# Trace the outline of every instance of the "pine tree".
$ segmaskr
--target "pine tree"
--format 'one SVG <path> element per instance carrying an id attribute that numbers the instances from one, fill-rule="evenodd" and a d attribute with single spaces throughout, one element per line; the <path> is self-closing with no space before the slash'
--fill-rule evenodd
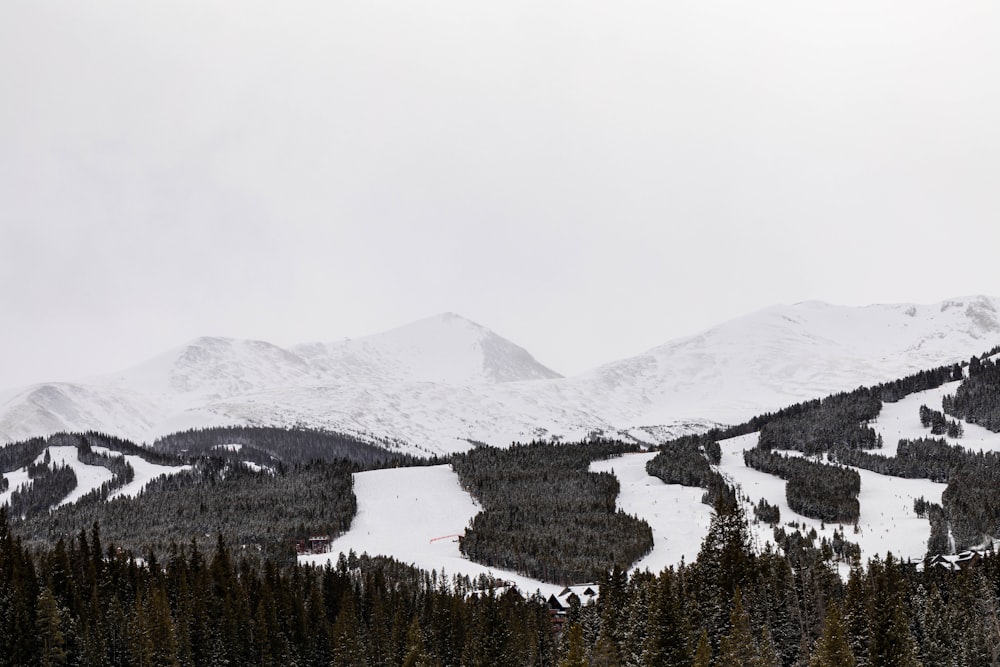
<path id="1" fill-rule="evenodd" d="M 415 615 L 411 621 L 407 633 L 406 644 L 402 663 L 402 667 L 432 667 L 434 663 L 426 651 L 423 636 L 418 619 Z"/>
<path id="2" fill-rule="evenodd" d="M 682 612 L 673 570 L 667 569 L 661 573 L 657 581 L 654 597 L 650 606 L 648 629 L 642 664 L 652 667 L 685 667 L 691 662 L 691 655 L 688 645 L 689 632 L 685 617 Z"/>
<path id="3" fill-rule="evenodd" d="M 746 667 L 758 664 L 759 650 L 750 628 L 748 616 L 743 608 L 741 591 L 738 587 L 735 592 L 733 607 L 730 617 L 730 631 L 721 639 L 716 667 Z"/>
<path id="4" fill-rule="evenodd" d="M 712 651 L 709 642 L 707 632 L 703 630 L 699 637 L 692 665 L 695 667 L 710 667 L 712 660 Z"/>
<path id="5" fill-rule="evenodd" d="M 831 604 L 825 617 L 823 632 L 815 647 L 810 663 L 810 667 L 855 667 L 857 662 L 848 642 L 848 637 L 839 606 L 835 604 Z"/>
<path id="6" fill-rule="evenodd" d="M 39 661 L 42 667 L 60 667 L 67 664 L 67 655 L 65 649 L 65 639 L 63 631 L 63 615 L 50 588 L 46 587 L 42 591 L 38 599 L 37 608 L 37 629 L 40 652 Z"/>
<path id="7" fill-rule="evenodd" d="M 559 663 L 559 667 L 588 667 L 583 637 L 583 631 L 582 626 L 578 623 L 572 623 L 567 634 L 566 644 L 567 646 L 565 655 Z"/>

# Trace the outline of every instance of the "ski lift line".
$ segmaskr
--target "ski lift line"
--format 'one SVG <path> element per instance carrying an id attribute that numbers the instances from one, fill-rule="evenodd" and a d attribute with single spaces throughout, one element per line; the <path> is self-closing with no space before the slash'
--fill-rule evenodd
<path id="1" fill-rule="evenodd" d="M 437 541 L 446 539 L 451 538 L 460 538 L 462 534 L 453 534 L 431 538 L 428 543 L 433 543 Z"/>

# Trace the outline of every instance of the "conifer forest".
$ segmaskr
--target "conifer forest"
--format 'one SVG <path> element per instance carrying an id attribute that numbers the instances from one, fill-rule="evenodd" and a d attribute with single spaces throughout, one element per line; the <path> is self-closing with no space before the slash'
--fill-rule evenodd
<path id="1" fill-rule="evenodd" d="M 964 366 L 946 367 L 800 404 L 740 424 L 668 441 L 646 465 L 648 474 L 670 484 L 701 488 L 712 519 L 695 558 L 655 572 L 630 568 L 654 547 L 650 524 L 617 508 L 620 480 L 612 473 L 590 471 L 591 463 L 637 451 L 639 444 L 597 438 L 575 443 L 534 442 L 502 448 L 479 446 L 445 460 L 416 458 L 336 434 L 284 429 L 231 427 L 178 433 L 148 447 L 94 432 L 31 439 L 0 448 L 0 473 L 26 478 L 0 510 L 0 665 L 121 667 L 222 665 L 395 666 L 843 667 L 990 667 L 1000 664 L 1000 559 L 989 545 L 1000 532 L 999 454 L 963 448 L 961 422 L 992 428 L 991 409 L 1000 394 L 996 365 L 985 355 Z M 333 538 L 349 530 L 358 511 L 352 475 L 369 469 L 449 463 L 480 509 L 460 539 L 460 551 L 470 560 L 560 585 L 592 582 L 600 592 L 590 604 L 570 596 L 568 607 L 499 578 L 425 571 L 378 554 L 343 553 L 323 567 L 298 561 L 294 544 L 314 534 Z M 860 471 L 945 484 L 940 503 L 918 497 L 911 510 L 931 525 L 926 559 L 915 561 L 884 553 L 863 558 L 850 529 L 859 516 Z M 742 456 L 745 466 L 785 481 L 786 502 L 795 514 L 840 526 L 829 540 L 803 528 L 766 499 L 749 497 L 718 470 L 725 439 L 760 433 Z M 913 415 L 928 435 L 900 441 L 889 456 L 871 424 L 885 405 L 951 382 L 957 390 Z M 72 469 L 50 457 L 54 446 L 106 471 L 109 482 L 69 503 L 59 502 L 78 485 Z M 137 474 L 132 459 L 174 468 L 134 495 L 117 495 Z M 751 539 L 751 523 L 765 524 L 774 537 L 763 546 Z M 970 548 L 979 550 L 944 561 L 942 555 Z"/>

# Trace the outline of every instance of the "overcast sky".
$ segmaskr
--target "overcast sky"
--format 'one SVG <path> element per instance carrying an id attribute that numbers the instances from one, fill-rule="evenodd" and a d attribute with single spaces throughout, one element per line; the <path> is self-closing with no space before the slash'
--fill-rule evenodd
<path id="1" fill-rule="evenodd" d="M 540 361 L 568 375 L 770 305 L 816 299 L 842 304 L 936 300 L 973 293 L 1000 294 L 1000 9 L 994 0 L 683 1 L 479 1 L 3 0 L 0 17 L 0 387 L 114 371 L 202 334 L 258 338 L 281 344 L 364 335 L 444 311 L 456 311 L 527 347 Z"/>

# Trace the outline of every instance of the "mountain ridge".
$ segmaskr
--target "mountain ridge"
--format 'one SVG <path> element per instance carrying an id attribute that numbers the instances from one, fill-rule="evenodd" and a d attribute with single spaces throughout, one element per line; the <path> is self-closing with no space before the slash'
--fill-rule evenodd
<path id="1" fill-rule="evenodd" d="M 457 314 L 443 313 L 373 335 L 329 343 L 305 343 L 284 348 L 267 342 L 219 337 L 200 337 L 126 370 L 82 383 L 45 383 L 7 392 L 0 406 L 0 440 L 10 441 L 67 430 L 98 430 L 144 442 L 177 429 L 225 425 L 309 426 L 397 444 L 399 449 L 422 454 L 462 451 L 476 441 L 503 446 L 515 440 L 585 438 L 594 433 L 651 443 L 718 423 L 733 423 L 788 404 L 962 360 L 1000 343 L 1000 299 L 973 295 L 930 304 L 879 304 L 861 307 L 837 306 L 817 301 L 771 306 L 572 377 L 563 377 L 538 362 L 526 349 Z"/>

